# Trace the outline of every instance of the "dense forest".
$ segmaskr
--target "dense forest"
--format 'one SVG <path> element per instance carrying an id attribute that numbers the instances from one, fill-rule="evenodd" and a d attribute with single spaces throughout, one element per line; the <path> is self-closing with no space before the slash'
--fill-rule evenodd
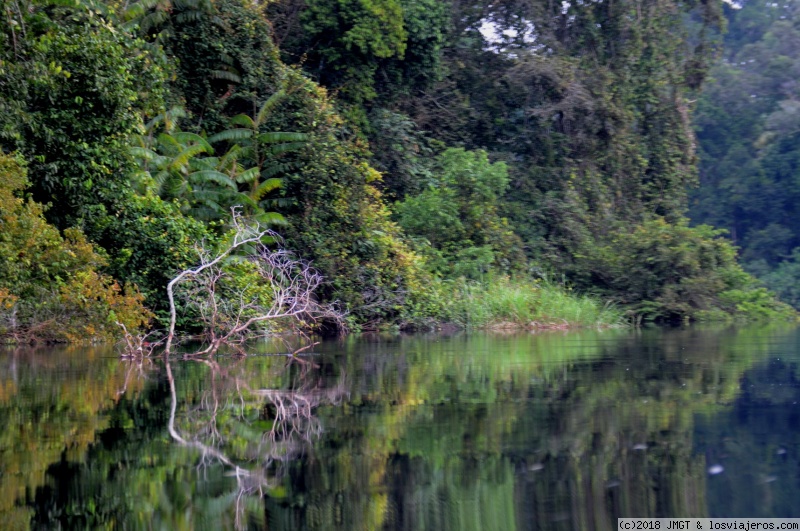
<path id="1" fill-rule="evenodd" d="M 325 279 L 314 296 L 341 305 L 351 328 L 422 327 L 443 322 L 475 327 L 505 322 L 611 324 L 625 318 L 671 321 L 795 317 L 751 272 L 797 302 L 785 285 L 799 269 L 791 182 L 797 170 L 793 7 L 752 1 L 736 11 L 715 1 L 641 0 L 554 2 L 507 0 L 489 3 L 466 0 L 278 0 L 262 3 L 233 0 L 3 0 L 0 55 L 0 333 L 15 340 L 104 338 L 167 319 L 167 282 L 232 240 L 231 211 L 276 233 L 267 246 L 280 245 L 313 264 Z M 254 288 L 258 265 L 231 254 L 218 292 L 269 300 L 272 295 Z M 181 326 L 189 330 L 206 309 L 184 294 Z M 687 217 L 690 190 L 699 181 L 703 184 L 692 202 L 695 219 L 712 224 L 693 226 Z M 743 249 L 744 270 L 726 233 Z"/>
<path id="2" fill-rule="evenodd" d="M 800 166 L 800 59 L 797 52 L 800 41 L 800 4 L 794 1 L 776 3 L 750 0 L 739 9 L 726 7 L 728 24 L 721 61 L 710 72 L 711 79 L 698 102 L 695 118 L 700 154 L 700 186 L 691 200 L 691 219 L 728 229 L 731 239 L 741 248 L 741 258 L 745 269 L 759 277 L 784 300 L 796 307 L 800 306 L 800 221 L 797 214 L 800 197 L 798 182 Z"/>

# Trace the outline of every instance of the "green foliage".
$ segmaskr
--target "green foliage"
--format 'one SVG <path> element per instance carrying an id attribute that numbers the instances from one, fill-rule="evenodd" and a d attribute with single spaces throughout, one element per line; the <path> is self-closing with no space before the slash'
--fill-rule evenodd
<path id="1" fill-rule="evenodd" d="M 134 166 L 129 151 L 133 135 L 139 132 L 142 113 L 155 114 L 163 104 L 166 75 L 165 57 L 156 49 L 117 27 L 100 10 L 79 4 L 54 7 L 46 2 L 34 1 L 26 7 L 21 25 L 27 29 L 9 36 L 15 25 L 4 29 L 3 37 L 14 42 L 14 47 L 1 47 L 1 67 L 12 83 L 0 85 L 0 90 L 14 90 L 3 97 L 16 112 L 2 116 L 3 145 L 17 147 L 29 162 L 30 190 L 34 200 L 53 205 L 44 213 L 60 230 L 74 225 L 82 228 L 87 237 L 111 257 L 105 270 L 116 278 L 138 285 L 153 309 L 163 309 L 165 281 L 185 262 L 193 240 L 204 237 L 206 231 L 201 226 L 183 218 L 179 210 L 153 197 L 137 197 L 130 184 L 129 176 Z"/>
<path id="2" fill-rule="evenodd" d="M 715 316 L 731 315 L 748 319 L 795 319 L 795 313 L 785 305 L 776 301 L 773 295 L 763 288 L 736 263 L 736 249 L 721 235 L 725 232 L 707 226 L 689 227 L 686 219 L 674 225 L 661 218 L 656 218 L 615 236 L 609 243 L 598 248 L 587 250 L 586 263 L 602 292 L 648 319 L 685 320 L 696 318 L 705 319 Z"/>
<path id="3" fill-rule="evenodd" d="M 298 163 L 281 157 L 282 155 L 298 151 L 307 147 L 308 135 L 302 133 L 286 132 L 263 132 L 264 126 L 281 101 L 287 94 L 281 88 L 266 100 L 252 117 L 246 114 L 240 114 L 231 118 L 230 123 L 236 127 L 214 134 L 208 140 L 212 142 L 225 142 L 230 146 L 224 158 L 234 165 L 245 164 L 241 171 L 234 176 L 236 182 L 247 186 L 246 190 L 242 195 L 243 205 L 249 206 L 249 213 L 264 222 L 283 222 L 283 218 L 274 213 L 267 214 L 262 207 L 270 202 L 268 195 L 282 186 L 281 176 L 297 168 Z"/>
<path id="4" fill-rule="evenodd" d="M 433 0 L 337 0 L 333 2 L 312 0 L 304 2 L 290 1 L 271 4 L 268 12 L 271 20 L 275 21 L 276 32 L 286 59 L 291 65 L 302 57 L 302 66 L 324 85 L 336 89 L 344 103 L 355 104 L 354 114 L 362 116 L 358 106 L 379 96 L 393 98 L 426 88 L 441 77 L 442 68 L 440 60 L 448 23 L 446 3 Z"/>
<path id="5" fill-rule="evenodd" d="M 158 104 L 163 93 L 163 59 L 143 48 L 144 43 L 115 28 L 92 10 L 84 7 L 50 7 L 47 2 L 35 1 L 26 6 L 24 19 L 20 23 L 25 30 L 8 38 L 15 26 L 5 27 L 4 36 L 15 45 L 2 47 L 0 53 L 0 76 L 9 78 L 12 82 L 0 89 L 10 91 L 0 97 L 18 111 L 4 117 L 2 147 L 20 150 L 28 162 L 33 198 L 42 203 L 54 202 L 46 217 L 60 228 L 86 223 L 90 224 L 103 214 L 97 205 L 107 205 L 125 194 L 130 160 L 127 153 L 127 141 L 139 123 L 139 113 Z"/>
<path id="6" fill-rule="evenodd" d="M 797 47 L 800 10 L 796 2 L 775 4 L 761 0 L 745 2 L 742 9 L 728 10 L 729 31 L 725 38 L 726 50 L 724 59 L 711 70 L 712 77 L 698 102 L 695 121 L 700 150 L 701 187 L 693 194 L 691 215 L 693 219 L 728 229 L 736 244 L 740 246 L 745 267 L 762 278 L 794 304 L 798 302 L 789 292 L 781 277 L 789 278 L 791 265 L 781 266 L 800 245 L 800 227 L 797 206 L 800 202 L 797 178 L 800 173 L 800 111 L 796 72 L 800 66 Z"/>
<path id="7" fill-rule="evenodd" d="M 800 308 L 800 249 L 795 249 L 790 258 L 781 262 L 777 267 L 770 271 L 768 266 L 764 264 L 760 274 L 756 273 L 768 288 L 776 293 L 781 300 L 791 305 L 795 308 Z M 752 268 L 758 264 L 752 264 Z"/>
<path id="8" fill-rule="evenodd" d="M 270 37 L 270 25 L 260 10 L 237 0 L 216 2 L 214 15 L 224 23 L 219 24 L 207 19 L 173 23 L 175 34 L 164 45 L 180 62 L 175 90 L 185 100 L 189 116 L 187 129 L 201 128 L 212 133 L 208 139 L 229 150 L 219 158 L 239 161 L 246 171 L 229 176 L 247 187 L 247 193 L 276 209 L 288 220 L 282 232 L 286 246 L 312 262 L 328 281 L 320 295 L 327 300 L 340 299 L 360 322 L 376 323 L 398 315 L 410 293 L 422 288 L 419 260 L 401 240 L 400 231 L 392 224 L 376 187 L 381 176 L 367 164 L 365 147 L 349 139 L 348 131 L 325 92 L 301 74 L 282 65 Z M 241 79 L 237 82 L 213 78 L 212 71 L 221 61 L 233 66 Z M 279 176 L 283 185 L 262 199 Z"/>
<path id="9" fill-rule="evenodd" d="M 430 269 L 439 275 L 478 278 L 492 266 L 507 271 L 521 268 L 524 260 L 519 239 L 512 232 L 507 221 L 498 214 L 499 203 L 508 186 L 508 174 L 504 162 L 490 163 L 485 151 L 472 152 L 459 148 L 445 150 L 432 165 L 430 185 L 418 195 L 409 196 L 394 206 L 398 222 L 406 233 L 417 240 L 417 249 L 428 258 Z"/>
<path id="10" fill-rule="evenodd" d="M 387 200 L 403 200 L 408 195 L 417 195 L 432 182 L 432 170 L 430 161 L 435 154 L 433 144 L 408 116 L 377 107 L 369 116 L 370 126 L 370 148 L 372 152 L 372 165 L 385 176 L 380 182 L 380 187 Z"/>
<path id="11" fill-rule="evenodd" d="M 285 194 L 294 200 L 285 213 L 288 223 L 285 233 L 288 246 L 312 261 L 329 281 L 325 296 L 345 303 L 350 313 L 363 322 L 373 324 L 395 317 L 401 312 L 410 294 L 425 288 L 418 257 L 402 242 L 400 230 L 390 221 L 388 210 L 383 203 L 379 192 L 372 186 L 381 176 L 365 162 L 363 152 L 354 144 L 336 138 L 342 123 L 318 89 L 307 83 L 293 94 L 294 105 L 301 106 L 305 125 L 316 124 L 308 132 L 311 144 L 316 149 L 313 158 L 306 159 L 297 174 L 286 178 Z"/>
<path id="12" fill-rule="evenodd" d="M 290 0 L 257 4 L 243 0 L 144 0 L 103 4 L 28 0 L 4 8 L 0 38 L 0 149 L 19 151 L 31 165 L 29 192 L 35 202 L 53 205 L 41 213 L 60 230 L 77 226 L 107 259 L 95 267 L 138 286 L 156 313 L 163 317 L 165 283 L 191 262 L 193 245 L 225 230 L 221 221 L 235 204 L 262 222 L 283 222 L 286 245 L 313 262 L 328 280 L 319 297 L 342 300 L 357 322 L 371 326 L 406 316 L 443 315 L 432 278 L 482 279 L 490 273 L 514 274 L 526 270 L 558 271 L 572 287 L 609 297 L 645 316 L 664 319 L 706 318 L 723 314 L 765 316 L 790 315 L 736 265 L 736 252 L 711 229 L 686 226 L 687 186 L 696 182 L 696 156 L 689 107 L 715 54 L 723 21 L 718 3 L 689 0 L 550 3 L 527 0 L 487 3 L 470 0 Z M 718 67 L 719 97 L 700 101 L 702 150 L 723 160 L 703 176 L 729 197 L 715 205 L 707 194 L 697 204 L 713 221 L 729 228 L 751 269 L 777 266 L 797 248 L 794 179 L 799 168 L 796 89 L 787 76 L 796 69 L 792 21 L 761 15 L 748 22 L 728 9 L 739 64 Z M 87 273 L 79 277 L 98 294 L 112 285 Z M 301 69 L 335 92 L 337 100 L 301 73 Z M 247 285 L 247 270 L 233 276 Z M 793 277 L 788 263 L 781 279 Z"/>
<path id="13" fill-rule="evenodd" d="M 204 221 L 216 221 L 229 218 L 233 207 L 244 207 L 249 215 L 261 223 L 283 224 L 283 216 L 274 212 L 266 212 L 262 206 L 265 195 L 281 186 L 281 180 L 275 176 L 291 168 L 292 164 L 281 164 L 275 158 L 282 153 L 295 150 L 302 146 L 303 135 L 288 133 L 258 133 L 258 125 L 246 115 L 235 116 L 234 122 L 246 122 L 250 127 L 227 130 L 206 139 L 196 134 L 177 130 L 177 116 L 184 114 L 178 108 L 158 116 L 148 126 L 148 134 L 139 136 L 137 146 L 130 149 L 140 168 L 130 176 L 135 187 L 140 194 L 154 193 L 166 201 L 178 200 L 183 213 Z M 202 155 L 213 155 L 214 151 L 210 142 L 227 140 L 231 146 L 225 155 L 219 157 Z M 154 127 L 165 121 L 165 131 L 158 134 Z M 255 160 L 258 165 L 248 169 L 239 162 L 251 163 Z M 247 188 L 240 192 L 240 185 Z"/>
<path id="14" fill-rule="evenodd" d="M 219 0 L 210 4 L 208 13 L 199 17 L 179 17 L 188 7 L 177 6 L 172 13 L 170 36 L 163 41 L 165 55 L 171 58 L 175 74 L 169 85 L 171 101 L 184 107 L 190 116 L 182 123 L 185 129 L 194 132 L 212 134 L 231 128 L 230 118 L 244 113 L 253 118 L 266 102 L 279 89 L 284 66 L 279 62 L 278 52 L 271 39 L 270 27 L 262 12 L 262 8 L 251 3 L 238 0 Z"/>
<path id="15" fill-rule="evenodd" d="M 120 205 L 89 233 L 90 239 L 98 244 L 107 254 L 109 258 L 107 269 L 113 276 L 136 284 L 144 295 L 148 306 L 154 311 L 161 322 L 166 322 L 167 314 L 166 287 L 175 274 L 194 262 L 196 255 L 194 247 L 197 242 L 213 240 L 213 236 L 201 222 L 182 215 L 179 204 L 166 202 L 153 195 L 131 194 L 128 201 Z"/>
<path id="16" fill-rule="evenodd" d="M 4 230 L 0 234 L 0 338 L 13 341 L 67 341 L 80 342 L 110 340 L 120 335 L 119 321 L 133 331 L 147 324 L 152 315 L 142 306 L 143 298 L 134 287 L 124 290 L 110 277 L 97 271 L 106 263 L 78 229 L 67 229 L 62 236 L 56 228 L 45 221 L 43 206 L 14 196 L 27 185 L 22 159 L 0 154 L 0 221 Z"/>
<path id="17" fill-rule="evenodd" d="M 121 10 L 120 16 L 124 22 L 123 26 L 127 29 L 135 29 L 141 34 L 151 40 L 162 43 L 175 35 L 175 25 L 183 22 L 200 20 L 210 15 L 213 11 L 213 3 L 209 0 L 178 0 L 174 1 L 168 0 L 138 0 L 131 3 L 125 3 Z"/>

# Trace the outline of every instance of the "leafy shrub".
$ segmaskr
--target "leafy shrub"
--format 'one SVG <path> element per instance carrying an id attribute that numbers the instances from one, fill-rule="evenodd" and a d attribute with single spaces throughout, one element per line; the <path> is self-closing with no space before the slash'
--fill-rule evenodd
<path id="1" fill-rule="evenodd" d="M 793 314 L 787 306 L 779 302 L 736 262 L 736 248 L 721 236 L 726 232 L 706 226 L 690 227 L 686 219 L 672 224 L 661 218 L 654 218 L 633 228 L 628 232 L 617 232 L 606 245 L 588 249 L 583 260 L 584 267 L 591 272 L 602 293 L 631 308 L 648 319 L 685 320 L 725 314 L 750 318 L 784 318 Z"/>
<path id="2" fill-rule="evenodd" d="M 399 226 L 416 240 L 418 251 L 427 258 L 430 270 L 445 277 L 462 276 L 475 279 L 487 272 L 490 266 L 506 271 L 520 270 L 525 263 L 521 242 L 498 212 L 501 198 L 509 184 L 506 166 L 503 162 L 491 163 L 486 152 L 451 148 L 439 155 L 433 165 L 431 185 L 417 195 L 409 196 L 394 206 Z"/>
<path id="3" fill-rule="evenodd" d="M 120 330 L 116 323 L 120 322 L 132 330 L 144 326 L 153 315 L 143 307 L 143 296 L 132 286 L 123 289 L 114 279 L 98 271 L 106 262 L 78 229 L 67 229 L 62 236 L 56 228 L 45 221 L 43 208 L 40 204 L 14 196 L 28 184 L 22 159 L 0 154 L 0 222 L 4 228 L 0 235 L 0 337 L 20 341 L 38 340 L 53 341 L 85 341 L 108 340 L 117 336 Z"/>

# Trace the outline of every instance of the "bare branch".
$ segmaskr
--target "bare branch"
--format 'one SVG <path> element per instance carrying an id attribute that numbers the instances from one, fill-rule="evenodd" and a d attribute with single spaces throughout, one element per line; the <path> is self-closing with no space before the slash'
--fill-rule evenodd
<path id="1" fill-rule="evenodd" d="M 325 280 L 308 262 L 299 259 L 286 250 L 269 248 L 261 242 L 267 236 L 278 242 L 277 234 L 258 225 L 246 223 L 237 208 L 232 211 L 233 239 L 224 249 L 212 254 L 201 244 L 198 250 L 200 264 L 195 268 L 184 270 L 169 282 L 167 289 L 170 306 L 170 326 L 166 340 L 166 352 L 170 352 L 176 336 L 175 328 L 177 319 L 176 291 L 179 287 L 186 307 L 196 310 L 204 330 L 207 347 L 196 354 L 212 354 L 223 345 L 238 345 L 249 339 L 271 333 L 279 323 L 307 326 L 325 319 L 344 329 L 344 313 L 334 304 L 319 303 L 314 293 Z M 234 260 L 234 251 L 247 246 L 255 248 L 244 258 Z M 232 270 L 247 263 L 244 281 Z"/>

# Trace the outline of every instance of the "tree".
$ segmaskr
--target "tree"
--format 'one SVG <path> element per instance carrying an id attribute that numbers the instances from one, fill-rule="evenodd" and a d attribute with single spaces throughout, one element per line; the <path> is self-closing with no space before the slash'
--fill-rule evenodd
<path id="1" fill-rule="evenodd" d="M 284 153 L 294 152 L 307 147 L 308 135 L 294 132 L 262 132 L 263 128 L 275 108 L 286 95 L 285 89 L 281 89 L 268 98 L 259 109 L 254 108 L 254 116 L 239 114 L 230 119 L 230 124 L 236 127 L 222 131 L 211 136 L 208 140 L 213 143 L 225 142 L 230 146 L 224 158 L 233 167 L 241 163 L 247 168 L 233 176 L 236 182 L 247 186 L 247 190 L 241 195 L 244 205 L 258 212 L 260 222 L 280 221 L 284 218 L 268 215 L 261 206 L 267 203 L 266 196 L 281 187 L 282 183 L 280 176 L 298 167 L 298 162 L 282 161 L 280 157 Z"/>

